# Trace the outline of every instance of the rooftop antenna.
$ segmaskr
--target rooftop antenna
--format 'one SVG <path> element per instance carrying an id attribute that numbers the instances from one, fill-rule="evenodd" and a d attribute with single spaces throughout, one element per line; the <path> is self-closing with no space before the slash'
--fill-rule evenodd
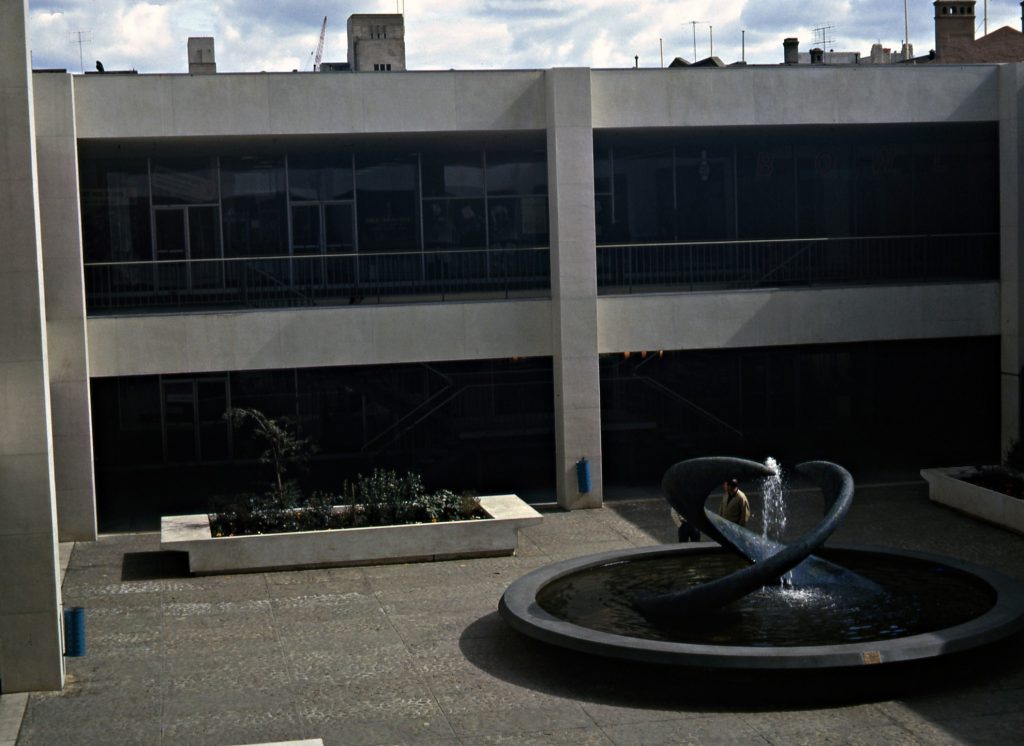
<path id="1" fill-rule="evenodd" d="M 835 26 L 831 23 L 822 23 L 813 29 L 814 33 L 814 44 L 823 50 L 823 54 L 834 47 L 835 40 L 832 34 Z"/>
<path id="2" fill-rule="evenodd" d="M 689 22 L 692 28 L 693 42 L 693 61 L 696 62 L 697 60 L 696 35 L 695 31 L 696 25 L 706 23 L 702 21 L 691 20 Z"/>
<path id="3" fill-rule="evenodd" d="M 91 43 L 91 31 L 84 31 L 80 30 L 75 32 L 69 32 L 69 36 L 71 43 L 79 45 L 80 57 L 80 68 L 82 73 L 84 73 L 83 45 L 86 43 Z"/>
<path id="4" fill-rule="evenodd" d="M 745 62 L 745 28 L 741 32 L 741 61 Z"/>
<path id="5" fill-rule="evenodd" d="M 904 60 L 909 60 L 910 58 L 909 25 L 908 16 L 908 0 L 904 0 L 905 28 L 905 38 L 903 52 Z"/>

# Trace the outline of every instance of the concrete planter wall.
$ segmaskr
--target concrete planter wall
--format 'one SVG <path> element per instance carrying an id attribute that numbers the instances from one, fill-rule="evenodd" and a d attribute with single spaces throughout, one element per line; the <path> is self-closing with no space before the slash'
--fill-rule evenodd
<path id="1" fill-rule="evenodd" d="M 963 480 L 959 477 L 972 471 L 971 467 L 956 467 L 941 469 L 922 469 L 920 474 L 929 484 L 929 495 L 930 499 L 986 521 L 1011 529 L 1024 534 L 1024 501 L 1008 495 L 979 486 Z"/>
<path id="2" fill-rule="evenodd" d="M 233 573 L 316 567 L 426 561 L 470 557 L 512 555 L 517 548 L 519 528 L 541 522 L 542 516 L 514 494 L 480 497 L 481 508 L 492 518 L 475 520 L 227 537 L 213 537 L 207 514 L 162 517 L 161 549 L 188 552 L 190 573 L 197 574 Z"/>

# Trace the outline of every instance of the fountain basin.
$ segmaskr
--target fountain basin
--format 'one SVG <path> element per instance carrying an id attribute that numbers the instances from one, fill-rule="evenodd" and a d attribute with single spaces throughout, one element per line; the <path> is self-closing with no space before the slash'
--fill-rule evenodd
<path id="1" fill-rule="evenodd" d="M 1024 586 L 999 572 L 943 556 L 903 550 L 843 547 L 820 550 L 820 556 L 852 567 L 884 586 L 886 600 L 845 598 L 841 589 L 799 589 L 793 605 L 781 589 L 773 600 L 771 590 L 745 598 L 692 622 L 685 620 L 671 627 L 652 625 L 630 606 L 637 594 L 659 593 L 707 581 L 708 576 L 728 574 L 739 560 L 715 545 L 690 544 L 615 551 L 568 560 L 534 571 L 510 585 L 498 606 L 503 619 L 519 632 L 557 646 L 613 658 L 677 666 L 768 670 L 846 668 L 919 660 L 965 651 L 1005 638 L 1024 628 Z M 824 590 L 817 598 L 800 597 L 811 591 Z"/>

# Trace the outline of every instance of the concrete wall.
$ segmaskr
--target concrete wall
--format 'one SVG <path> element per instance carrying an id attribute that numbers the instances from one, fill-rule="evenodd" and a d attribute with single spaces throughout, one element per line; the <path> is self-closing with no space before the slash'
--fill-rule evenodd
<path id="1" fill-rule="evenodd" d="M 89 318 L 89 366 L 96 377 L 342 365 L 358 365 L 552 355 L 554 351 L 552 303 L 541 299 L 498 303 L 448 303 L 412 307 L 394 306 L 109 317 Z M 562 323 L 573 324 L 579 339 L 589 340 L 591 354 L 628 351 L 738 347 L 998 335 L 1000 331 L 1000 290 L 996 283 L 813 289 L 773 289 L 724 293 L 712 292 L 597 297 L 594 336 L 580 335 L 581 314 L 567 314 Z"/>
<path id="2" fill-rule="evenodd" d="M 595 128 L 858 124 L 971 121 L 992 121 L 998 118 L 998 65 L 976 65 L 960 67 L 872 66 L 832 68 L 825 66 L 789 66 L 746 68 L 693 68 L 641 70 L 605 70 L 592 72 L 593 122 Z"/>
<path id="3" fill-rule="evenodd" d="M 601 297 L 598 302 L 598 344 L 600 353 L 634 351 L 705 349 L 981 336 L 993 336 L 999 334 L 999 288 L 995 282 L 958 285 L 893 286 L 792 290 L 763 290 L 723 293 L 707 292 L 637 296 Z"/>
<path id="4" fill-rule="evenodd" d="M 93 377 L 151 374 L 373 364 L 551 355 L 551 303 L 546 300 L 523 300 L 506 302 L 427 304 L 411 306 L 366 306 L 294 310 L 286 309 L 247 312 L 95 317 L 89 319 L 89 363 Z"/>
<path id="5" fill-rule="evenodd" d="M 64 677 L 57 532 L 50 422 L 49 385 L 37 184 L 32 89 L 27 42 L 27 0 L 0 0 L 0 238 L 0 423 L 0 664 L 0 692 L 62 689 Z"/>
<path id="6" fill-rule="evenodd" d="M 453 72 L 392 73 L 388 75 L 303 74 L 223 74 L 193 77 L 177 75 L 117 76 L 91 75 L 76 78 L 76 120 L 79 139 L 99 139 L 210 136 L 239 136 L 517 130 L 545 129 L 543 71 L 497 71 L 465 73 Z"/>
<path id="7" fill-rule="evenodd" d="M 63 541 L 95 539 L 97 534 L 84 287 L 76 135 L 74 125 L 73 78 L 64 74 L 33 75 L 34 100 L 38 124 L 36 131 L 41 228 L 43 248 L 49 370 L 59 537 Z"/>

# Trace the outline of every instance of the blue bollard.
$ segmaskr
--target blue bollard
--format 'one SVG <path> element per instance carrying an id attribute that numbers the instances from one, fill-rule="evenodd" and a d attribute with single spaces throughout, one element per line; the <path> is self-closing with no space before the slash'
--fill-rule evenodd
<path id="1" fill-rule="evenodd" d="M 73 607 L 64 610 L 65 656 L 70 657 L 80 657 L 86 655 L 85 611 L 83 607 Z"/>
<path id="2" fill-rule="evenodd" d="M 591 489 L 592 484 L 591 479 L 590 463 L 585 457 L 576 462 L 576 467 L 578 486 L 578 492 L 582 494 L 588 493 Z"/>

